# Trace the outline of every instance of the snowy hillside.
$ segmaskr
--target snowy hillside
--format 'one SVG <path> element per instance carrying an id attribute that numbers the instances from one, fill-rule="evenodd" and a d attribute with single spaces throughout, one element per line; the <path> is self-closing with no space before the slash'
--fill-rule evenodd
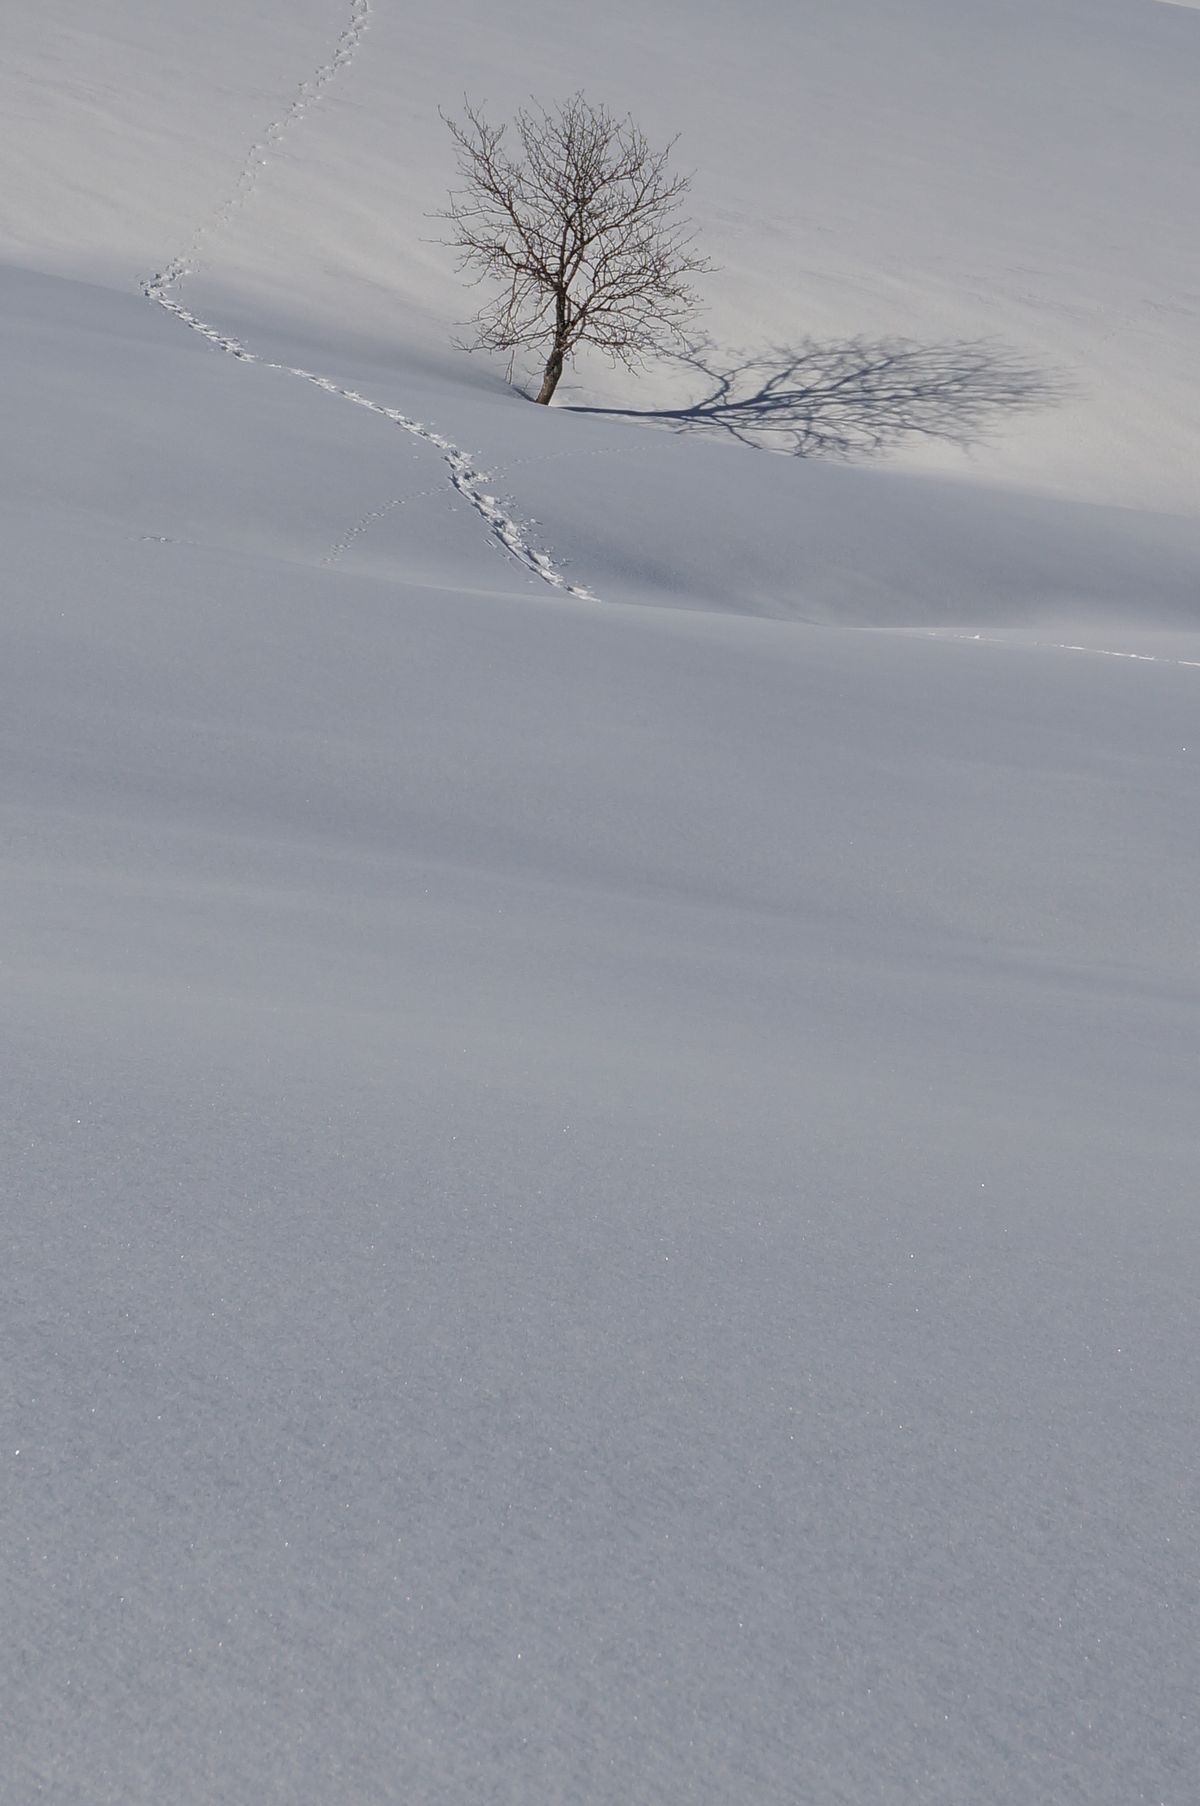
<path id="1" fill-rule="evenodd" d="M 5 1100 L 0 1522 L 6 1559 L 0 1795 L 16 1802 L 766 1802 L 1191 1806 L 1199 1761 L 1196 1579 L 1200 781 L 1200 245 L 1194 225 L 1200 11 L 1177 0 L 666 0 L 496 8 L 373 0 L 66 0 L 6 18 L 0 73 L 0 634 L 5 836 L 0 851 L 0 1028 Z M 982 343 L 1036 406 L 999 396 L 982 442 L 918 437 L 876 460 L 771 456 L 738 443 L 683 365 L 629 377 L 583 362 L 546 412 L 451 342 L 467 303 L 433 222 L 453 166 L 438 112 L 470 93 L 498 113 L 581 87 L 680 144 L 707 253 L 705 361 L 716 374 L 897 339 L 944 361 Z"/>

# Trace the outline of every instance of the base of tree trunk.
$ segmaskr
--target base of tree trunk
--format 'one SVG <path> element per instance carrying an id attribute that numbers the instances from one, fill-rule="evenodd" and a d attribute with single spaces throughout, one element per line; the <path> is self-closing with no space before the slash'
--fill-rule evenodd
<path id="1" fill-rule="evenodd" d="M 564 355 L 560 352 L 554 352 L 546 363 L 541 387 L 535 399 L 536 403 L 542 405 L 549 405 L 551 399 L 561 377 L 564 365 Z"/>

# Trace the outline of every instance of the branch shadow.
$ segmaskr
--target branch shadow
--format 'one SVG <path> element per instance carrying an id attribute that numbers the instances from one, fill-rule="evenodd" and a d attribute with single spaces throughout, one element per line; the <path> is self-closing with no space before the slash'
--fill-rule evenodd
<path id="1" fill-rule="evenodd" d="M 707 341 L 691 345 L 671 361 L 694 373 L 704 384 L 700 398 L 683 406 L 655 408 L 575 406 L 572 411 L 650 421 L 678 431 L 725 435 L 751 448 L 807 458 L 848 458 L 877 455 L 909 438 L 938 439 L 965 447 L 979 442 L 1004 416 L 1054 406 L 1071 394 L 1071 384 L 1061 373 L 1037 369 L 1000 344 L 987 340 L 960 340 L 926 344 L 908 340 L 855 338 L 839 343 L 807 339 L 755 353 L 724 352 Z"/>

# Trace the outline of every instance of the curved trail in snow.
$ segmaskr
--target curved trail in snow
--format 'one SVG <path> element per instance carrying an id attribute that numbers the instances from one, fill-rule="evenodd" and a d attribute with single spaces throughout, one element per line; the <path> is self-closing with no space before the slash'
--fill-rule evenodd
<path id="1" fill-rule="evenodd" d="M 379 415 L 440 452 L 448 468 L 449 481 L 484 521 L 493 539 L 520 564 L 551 587 L 582 600 L 596 600 L 586 587 L 574 584 L 557 568 L 549 553 L 532 545 L 525 529 L 490 490 L 488 473 L 478 467 L 472 457 L 430 426 L 306 368 L 269 360 L 190 311 L 179 299 L 181 284 L 198 269 L 200 253 L 210 238 L 224 226 L 252 194 L 271 153 L 320 96 L 323 89 L 354 60 L 370 24 L 373 0 L 351 0 L 350 16 L 330 57 L 303 83 L 290 104 L 252 146 L 231 193 L 196 230 L 187 247 L 141 286 L 146 297 L 218 349 L 244 362 L 285 373 Z"/>

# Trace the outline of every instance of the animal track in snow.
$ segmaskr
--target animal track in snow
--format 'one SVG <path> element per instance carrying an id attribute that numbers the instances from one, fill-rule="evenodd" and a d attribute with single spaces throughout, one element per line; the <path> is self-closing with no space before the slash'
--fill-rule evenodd
<path id="1" fill-rule="evenodd" d="M 322 560 L 322 564 L 327 567 L 335 565 L 341 559 L 355 542 L 373 526 L 388 517 L 409 502 L 429 498 L 440 493 L 440 485 L 435 489 L 427 489 L 403 496 L 395 497 L 382 505 L 370 510 L 354 523 L 330 549 Z"/>
<path id="2" fill-rule="evenodd" d="M 302 84 L 285 112 L 265 128 L 262 138 L 252 145 L 232 192 L 196 230 L 186 250 L 175 258 L 159 278 L 167 288 L 175 286 L 186 276 L 196 273 L 200 251 L 206 240 L 223 226 L 251 195 L 272 151 L 278 147 L 290 127 L 304 115 L 319 97 L 324 87 L 353 60 L 369 25 L 371 14 L 371 0 L 352 0 L 350 18 L 330 59 Z"/>
<path id="3" fill-rule="evenodd" d="M 509 514 L 489 488 L 490 479 L 469 455 L 431 427 L 317 373 L 267 359 L 187 309 L 178 298 L 183 280 L 195 272 L 201 248 L 233 215 L 252 193 L 270 152 L 279 146 L 291 126 L 303 117 L 329 83 L 354 60 L 372 18 L 372 0 L 351 0 L 350 17 L 331 56 L 301 87 L 289 106 L 252 147 L 231 194 L 197 230 L 187 248 L 141 286 L 146 297 L 215 347 L 238 360 L 298 377 L 328 393 L 378 414 L 441 453 L 453 486 L 483 519 L 495 541 L 530 572 L 555 589 L 582 600 L 595 600 L 585 587 L 571 583 L 556 566 L 549 553 L 532 545 L 522 524 Z M 325 561 L 333 562 L 373 517 L 367 517 Z"/>
<path id="4" fill-rule="evenodd" d="M 322 561 L 323 565 L 330 566 L 338 563 L 354 543 L 375 525 L 411 502 L 428 498 L 439 493 L 440 486 L 394 497 L 367 512 L 334 543 Z M 507 468 L 514 469 L 553 461 L 557 463 L 576 462 L 586 458 L 618 456 L 620 448 L 603 447 L 564 454 L 560 452 L 546 453 L 509 460 Z M 584 597 L 590 593 L 577 588 L 571 593 Z"/>

